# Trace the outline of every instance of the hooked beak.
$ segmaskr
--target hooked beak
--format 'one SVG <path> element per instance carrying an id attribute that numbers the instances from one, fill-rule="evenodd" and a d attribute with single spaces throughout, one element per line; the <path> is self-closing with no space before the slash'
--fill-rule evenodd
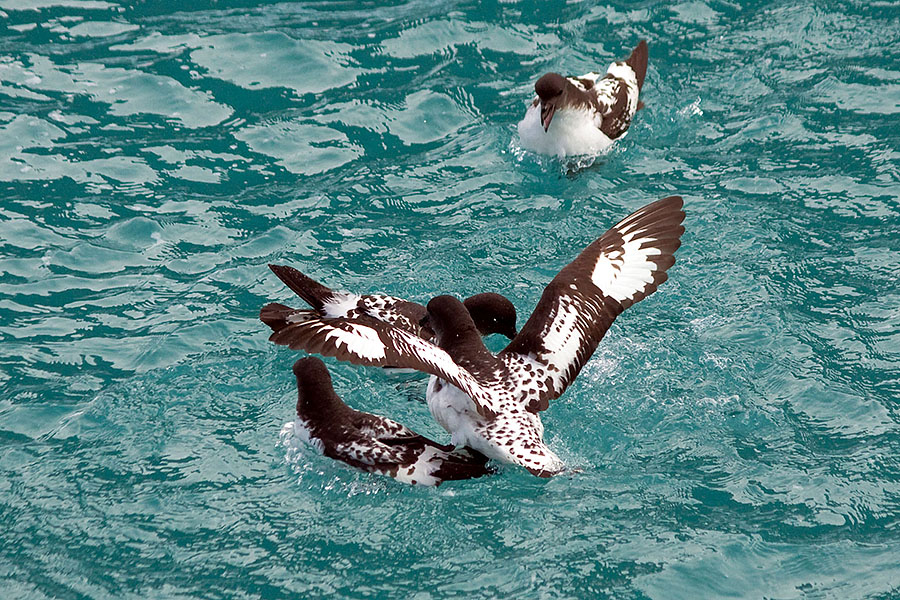
<path id="1" fill-rule="evenodd" d="M 554 103 L 549 101 L 547 102 L 541 101 L 541 122 L 546 133 L 556 111 L 556 107 Z"/>

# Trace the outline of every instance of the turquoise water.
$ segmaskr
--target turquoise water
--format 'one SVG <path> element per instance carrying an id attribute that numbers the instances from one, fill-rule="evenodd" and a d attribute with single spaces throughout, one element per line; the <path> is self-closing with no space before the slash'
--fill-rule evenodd
<path id="1" fill-rule="evenodd" d="M 900 48 L 900 2 L 882 2 L 486 3 L 413 2 L 408 4 L 192 2 L 182 12 L 161 1 L 0 0 L 0 467 L 0 595 L 4 598 L 617 598 L 900 598 Z M 264 265 L 286 262 L 334 286 L 427 300 L 432 294 L 498 291 L 512 298 L 524 319 L 555 272 L 612 223 L 647 202 L 676 193 L 686 199 L 686 233 L 668 284 L 620 318 L 572 388 L 545 413 L 546 440 L 578 472 L 543 481 L 510 467 L 493 477 L 421 490 L 355 471 L 311 453 L 287 456 L 278 432 L 294 411 L 293 352 L 269 344 L 257 310 L 268 300 L 299 304 Z M 519 151 L 514 134 L 536 76 L 550 69 L 579 75 L 626 55 L 641 37 L 649 40 L 651 59 L 640 112 L 629 134 L 608 156 L 582 171 Z M 422 403 L 425 383 L 329 361 L 338 393 L 354 407 L 391 416 L 438 439 L 447 440 Z"/>

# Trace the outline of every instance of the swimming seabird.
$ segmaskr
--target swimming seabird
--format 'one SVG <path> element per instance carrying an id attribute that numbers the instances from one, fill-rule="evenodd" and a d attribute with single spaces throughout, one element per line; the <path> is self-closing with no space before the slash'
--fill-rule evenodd
<path id="1" fill-rule="evenodd" d="M 546 73 L 535 84 L 535 96 L 518 128 L 521 146 L 526 150 L 563 157 L 574 155 L 596 154 L 605 151 L 618 139 L 625 135 L 637 110 L 643 106 L 638 97 L 646 75 L 648 52 L 646 41 L 642 40 L 626 60 L 612 63 L 604 75 L 592 72 L 579 77 L 565 77 L 557 73 Z"/>
<path id="2" fill-rule="evenodd" d="M 297 360 L 292 368 L 297 381 L 298 397 L 293 432 L 324 455 L 365 471 L 388 476 L 405 483 L 434 487 L 446 480 L 459 480 L 483 476 L 491 472 L 485 456 L 468 449 L 439 444 L 388 418 L 355 410 L 345 404 L 335 392 L 328 369 L 320 359 L 311 356 Z"/>

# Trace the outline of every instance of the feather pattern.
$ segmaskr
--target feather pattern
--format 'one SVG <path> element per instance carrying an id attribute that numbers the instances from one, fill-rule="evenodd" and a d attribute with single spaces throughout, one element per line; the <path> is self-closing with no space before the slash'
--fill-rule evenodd
<path id="1" fill-rule="evenodd" d="M 534 379 L 540 383 L 532 388 L 535 392 L 528 401 L 528 410 L 537 411 L 547 409 L 550 400 L 559 397 L 581 370 L 617 316 L 625 309 L 651 294 L 667 279 L 666 270 L 674 264 L 674 252 L 679 246 L 684 216 L 682 198 L 673 195 L 646 206 L 628 216 L 587 247 L 574 261 L 561 270 L 545 290 L 535 310 L 516 338 L 499 355 L 507 364 L 522 363 L 527 360 L 534 366 Z"/>
<path id="2" fill-rule="evenodd" d="M 502 406 L 466 369 L 461 367 L 441 348 L 406 331 L 374 319 L 330 319 L 314 318 L 295 323 L 291 323 L 271 335 L 269 339 L 274 343 L 328 356 L 355 364 L 370 366 L 410 368 L 437 376 L 462 389 L 474 399 L 479 413 L 486 417 L 493 416 Z"/>
<path id="3" fill-rule="evenodd" d="M 606 151 L 615 141 L 626 134 L 637 111 L 641 106 L 639 96 L 646 73 L 648 55 L 646 41 L 641 41 L 627 60 L 612 63 L 603 75 L 593 72 L 577 77 L 563 77 L 550 72 L 537 81 L 535 95 L 518 127 L 520 142 L 523 148 L 539 153 L 560 156 L 595 154 Z"/>
<path id="4" fill-rule="evenodd" d="M 294 309 L 279 303 L 270 303 L 261 310 L 260 318 L 276 332 L 290 324 L 318 318 L 325 320 L 371 319 L 385 323 L 427 340 L 432 339 L 434 334 L 430 329 L 421 325 L 421 321 L 426 315 L 426 308 L 420 304 L 384 294 L 360 294 L 333 290 L 310 278 L 293 267 L 269 264 L 270 269 L 293 291 L 310 305 L 312 309 Z M 477 294 L 466 299 L 464 303 L 482 335 L 499 333 L 511 339 L 516 335 L 516 311 L 512 303 L 500 294 L 490 292 Z"/>
<path id="5" fill-rule="evenodd" d="M 359 364 L 377 366 L 392 365 L 420 370 L 432 375 L 426 399 L 434 418 L 451 434 L 453 443 L 467 445 L 492 458 L 521 465 L 536 475 L 548 476 L 560 471 L 562 463 L 542 441 L 543 428 L 538 415 L 573 382 L 617 316 L 628 307 L 653 293 L 666 279 L 683 231 L 683 199 L 673 195 L 636 210 L 589 245 L 549 283 L 529 320 L 509 345 L 496 358 L 485 349 L 468 313 L 457 299 L 442 295 L 431 300 L 427 308 L 437 345 L 377 319 L 305 319 L 287 324 L 269 337 L 273 342 Z"/>
<path id="6" fill-rule="evenodd" d="M 294 368 L 298 389 L 297 416 L 292 428 L 295 435 L 324 455 L 365 471 L 388 476 L 405 483 L 432 486 L 449 479 L 464 479 L 482 476 L 490 472 L 486 457 L 473 450 L 465 448 L 458 449 L 435 442 L 386 417 L 357 411 L 346 405 L 334 392 L 330 376 L 323 362 L 313 356 L 296 361 Z"/>

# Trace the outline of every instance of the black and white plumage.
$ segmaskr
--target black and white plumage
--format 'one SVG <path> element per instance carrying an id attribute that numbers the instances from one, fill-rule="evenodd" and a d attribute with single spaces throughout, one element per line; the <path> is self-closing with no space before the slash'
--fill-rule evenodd
<path id="1" fill-rule="evenodd" d="M 419 370 L 432 375 L 426 399 L 433 416 L 451 435 L 453 444 L 468 446 L 491 458 L 521 465 L 538 476 L 550 476 L 563 470 L 563 463 L 544 443 L 540 413 L 572 383 L 618 314 L 652 293 L 666 280 L 683 232 L 682 199 L 674 195 L 645 206 L 625 218 L 584 249 L 575 260 L 561 270 L 548 285 L 532 315 L 514 340 L 495 357 L 486 349 L 469 314 L 461 302 L 450 296 L 437 296 L 428 303 L 425 323 L 434 330 L 436 345 L 384 322 L 360 319 L 314 319 L 287 326 L 269 337 L 273 342 L 359 364 L 381 366 L 388 364 Z"/>
<path id="2" fill-rule="evenodd" d="M 316 357 L 306 357 L 294 363 L 293 370 L 297 380 L 298 398 L 293 433 L 324 455 L 365 471 L 388 476 L 402 482 L 416 485 L 435 486 L 446 480 L 456 480 L 480 477 L 491 472 L 485 456 L 467 449 L 456 449 L 452 446 L 439 444 L 388 418 L 355 410 L 345 404 L 334 391 L 330 375 L 324 363 Z"/>
<path id="3" fill-rule="evenodd" d="M 271 271 L 293 291 L 311 306 L 313 310 L 294 309 L 283 304 L 271 303 L 263 307 L 260 313 L 260 319 L 276 332 L 290 324 L 318 318 L 333 319 L 374 319 L 384 322 L 428 340 L 433 339 L 433 332 L 419 324 L 426 314 L 426 308 L 421 304 L 382 294 L 358 294 L 333 290 L 312 279 L 293 267 L 269 264 Z M 499 333 L 512 340 L 516 334 L 516 311 L 514 305 L 501 294 L 487 292 L 468 297 L 464 303 L 483 336 Z"/>
<path id="4" fill-rule="evenodd" d="M 579 77 L 565 77 L 556 73 L 546 73 L 535 84 L 536 95 L 518 126 L 521 146 L 527 150 L 561 157 L 575 155 L 595 154 L 606 151 L 615 140 L 625 135 L 637 110 L 642 107 L 639 96 L 646 74 L 648 55 L 647 43 L 643 39 L 626 60 L 612 63 L 604 76 L 593 72 Z"/>

